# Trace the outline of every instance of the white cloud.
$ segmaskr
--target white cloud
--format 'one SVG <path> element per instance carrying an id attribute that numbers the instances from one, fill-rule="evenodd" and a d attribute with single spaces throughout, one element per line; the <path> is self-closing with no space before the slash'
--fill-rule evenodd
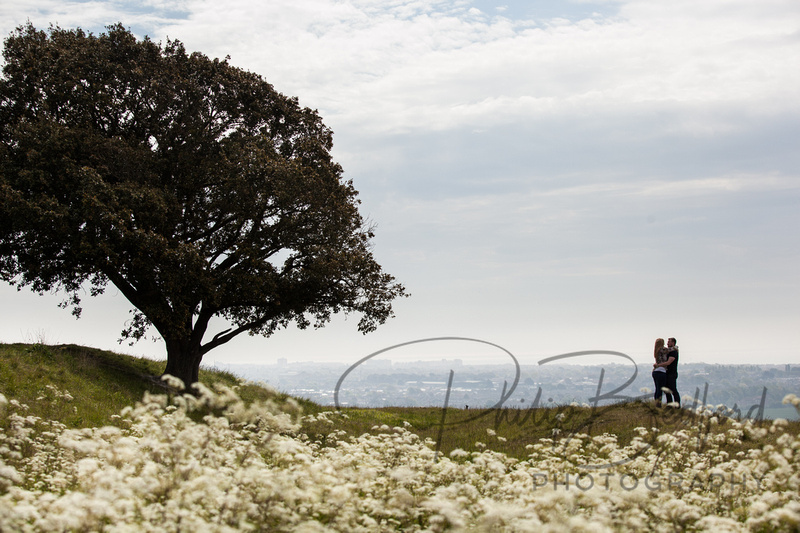
<path id="1" fill-rule="evenodd" d="M 297 2 L 292 9 L 273 4 L 228 3 L 222 20 L 215 3 L 195 3 L 192 17 L 161 30 L 187 40 L 217 41 L 216 47 L 233 55 L 234 60 L 280 81 L 278 87 L 302 95 L 303 100 L 331 116 L 376 131 L 402 131 L 432 128 L 457 128 L 487 120 L 501 122 L 553 112 L 575 114 L 594 109 L 619 109 L 636 102 L 720 103 L 747 104 L 750 114 L 795 91 L 800 83 L 794 61 L 800 51 L 796 30 L 796 10 L 780 11 L 786 4 L 725 3 L 727 7 L 696 9 L 694 5 L 679 3 L 656 9 L 649 3 L 624 4 L 619 16 L 610 19 L 558 20 L 535 26 L 517 20 L 475 18 L 471 9 L 444 4 L 396 3 L 387 8 L 365 3 Z"/>
<path id="2" fill-rule="evenodd" d="M 600 110 L 625 113 L 625 108 L 643 102 L 655 107 L 664 102 L 691 105 L 745 105 L 748 114 L 791 108 L 796 113 L 800 101 L 792 97 L 800 87 L 800 74 L 795 58 L 800 56 L 800 37 L 796 29 L 800 11 L 796 2 L 778 0 L 721 2 L 622 2 L 618 16 L 578 20 L 526 21 L 484 16 L 468 2 L 390 2 L 303 0 L 292 2 L 254 2 L 250 0 L 228 0 L 223 9 L 213 0 L 177 3 L 187 16 L 163 21 L 161 11 L 147 14 L 134 4 L 99 2 L 62 4 L 42 3 L 38 8 L 64 25 L 101 25 L 117 20 L 149 26 L 157 38 L 176 38 L 212 56 L 232 55 L 232 63 L 262 73 L 283 92 L 300 95 L 301 101 L 322 111 L 335 122 L 376 132 L 388 132 L 475 127 L 485 123 L 499 124 L 554 115 L 574 116 Z"/>

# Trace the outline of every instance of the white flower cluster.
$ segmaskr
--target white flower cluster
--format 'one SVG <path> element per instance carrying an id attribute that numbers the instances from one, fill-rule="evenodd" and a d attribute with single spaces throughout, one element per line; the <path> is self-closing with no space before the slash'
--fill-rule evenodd
<path id="1" fill-rule="evenodd" d="M 641 427 L 630 445 L 620 446 L 613 435 L 570 435 L 531 444 L 529 459 L 520 461 L 486 449 L 479 452 L 454 451 L 446 458 L 434 452 L 435 442 L 423 442 L 405 427 L 381 426 L 376 434 L 351 437 L 336 429 L 337 412 L 318 414 L 313 420 L 333 422 L 322 443 L 299 433 L 297 405 L 244 404 L 232 389 L 200 389 L 197 396 L 146 396 L 141 403 L 120 413 L 115 426 L 71 431 L 58 423 L 27 415 L 25 406 L 0 395 L 0 531 L 219 531 L 366 531 L 624 531 L 657 530 L 771 531 L 800 530 L 800 437 L 786 433 L 781 422 L 763 428 L 727 421 L 725 431 L 708 433 L 702 428 L 721 423 L 711 412 L 699 414 L 708 422 L 669 434 Z M 775 443 L 729 458 L 723 445 L 766 436 L 772 430 Z"/>

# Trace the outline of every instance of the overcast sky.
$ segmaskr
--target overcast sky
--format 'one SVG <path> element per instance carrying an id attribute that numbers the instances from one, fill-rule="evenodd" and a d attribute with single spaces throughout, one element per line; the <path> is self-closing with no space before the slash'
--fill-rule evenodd
<path id="1" fill-rule="evenodd" d="M 360 193 L 362 213 L 378 225 L 374 251 L 378 261 L 408 287 L 411 297 L 396 303 L 396 318 L 366 337 L 356 331 L 357 316 L 316 331 L 281 331 L 270 338 L 242 337 L 206 355 L 206 363 L 329 360 L 352 362 L 382 348 L 417 339 L 447 336 L 473 337 L 503 346 L 525 363 L 576 350 L 616 350 L 647 363 L 656 337 L 678 337 L 682 361 L 720 363 L 800 363 L 800 63 L 800 4 L 797 0 L 461 1 L 290 0 L 79 1 L 13 0 L 0 3 L 0 27 L 3 37 L 28 20 L 42 30 L 51 24 L 99 32 L 118 20 L 140 37 L 181 40 L 189 50 L 229 59 L 232 65 L 259 73 L 280 91 L 317 110 L 335 133 L 334 154 Z M 163 358 L 162 343 L 116 344 L 130 307 L 113 287 L 100 299 L 86 298 L 81 320 L 58 308 L 59 296 L 38 296 L 4 286 L 0 340 L 80 344 Z M 490 346 L 452 341 L 414 345 L 403 357 L 468 355 L 467 361 L 508 356 Z"/>

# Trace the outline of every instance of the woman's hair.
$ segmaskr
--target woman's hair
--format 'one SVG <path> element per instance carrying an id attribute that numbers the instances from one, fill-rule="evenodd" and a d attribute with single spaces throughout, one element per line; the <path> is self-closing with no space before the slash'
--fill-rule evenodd
<path id="1" fill-rule="evenodd" d="M 665 343 L 664 339 L 663 338 L 659 338 L 655 340 L 654 357 L 657 361 L 658 359 L 659 353 L 662 348 L 664 347 Z"/>

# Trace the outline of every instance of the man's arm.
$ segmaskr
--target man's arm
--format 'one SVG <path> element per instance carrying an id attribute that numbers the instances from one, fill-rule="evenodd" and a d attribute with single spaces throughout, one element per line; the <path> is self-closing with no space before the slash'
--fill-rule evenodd
<path id="1" fill-rule="evenodd" d="M 673 356 L 669 356 L 667 360 L 665 362 L 657 364 L 656 366 L 663 367 L 667 367 L 675 361 L 675 357 Z"/>

